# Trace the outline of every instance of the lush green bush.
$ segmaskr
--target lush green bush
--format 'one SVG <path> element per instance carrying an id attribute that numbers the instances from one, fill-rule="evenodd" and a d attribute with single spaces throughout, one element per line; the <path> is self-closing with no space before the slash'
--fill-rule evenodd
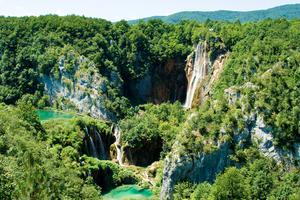
<path id="1" fill-rule="evenodd" d="M 0 164 L 0 178 L 1 182 L 0 187 L 1 195 L 1 199 L 84 199 L 100 199 L 100 189 L 92 182 L 84 178 L 84 171 L 80 166 L 78 159 L 78 147 L 83 137 L 77 137 L 77 131 L 65 131 L 68 130 L 77 130 L 62 122 L 58 127 L 52 128 L 57 131 L 51 132 L 49 125 L 45 131 L 39 122 L 35 113 L 30 105 L 20 102 L 18 108 L 8 106 L 0 105 Z M 87 190 L 93 194 L 93 196 L 87 195 Z M 58 132 L 56 139 L 52 137 Z M 47 143 L 48 137 L 52 142 Z M 50 138 L 48 134 L 53 135 Z"/>
<path id="2" fill-rule="evenodd" d="M 163 155 L 169 152 L 172 146 L 175 141 L 176 135 L 182 130 L 181 127 L 185 119 L 185 113 L 182 107 L 179 102 L 174 104 L 164 103 L 160 105 L 155 105 L 149 104 L 142 106 L 140 111 L 136 114 L 131 117 L 126 118 L 120 122 L 122 133 L 122 143 L 127 145 L 133 148 L 143 148 L 144 145 L 149 144 L 157 144 L 158 141 L 163 140 L 163 150 L 162 155 Z"/>

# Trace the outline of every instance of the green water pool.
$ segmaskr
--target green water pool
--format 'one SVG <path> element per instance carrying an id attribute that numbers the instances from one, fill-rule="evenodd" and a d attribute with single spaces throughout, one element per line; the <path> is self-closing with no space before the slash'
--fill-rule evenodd
<path id="1" fill-rule="evenodd" d="M 75 116 L 73 116 L 73 115 L 65 113 L 49 110 L 38 110 L 36 111 L 38 116 L 41 121 L 44 121 L 52 119 L 69 119 Z"/>
<path id="2" fill-rule="evenodd" d="M 136 185 L 124 185 L 126 186 L 121 186 L 116 188 L 112 190 L 108 193 L 103 196 L 103 199 L 106 200 L 145 200 L 150 199 L 151 195 L 152 197 L 152 193 L 150 190 L 141 188 Z"/>

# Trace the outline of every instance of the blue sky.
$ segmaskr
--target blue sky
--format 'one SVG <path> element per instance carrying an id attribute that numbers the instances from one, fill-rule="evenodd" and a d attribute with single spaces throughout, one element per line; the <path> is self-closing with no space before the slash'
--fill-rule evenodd
<path id="1" fill-rule="evenodd" d="M 167 15 L 182 11 L 198 11 L 227 10 L 243 10 L 241 11 L 263 9 L 285 4 L 300 3 L 300 0 L 220 0 L 105 0 L 107 1 L 101 0 L 0 0 L 0 15 L 11 16 L 20 16 L 37 15 L 54 14 L 63 15 L 74 14 L 107 19 L 107 20 L 116 21 L 123 19 L 136 19 L 156 15 Z"/>

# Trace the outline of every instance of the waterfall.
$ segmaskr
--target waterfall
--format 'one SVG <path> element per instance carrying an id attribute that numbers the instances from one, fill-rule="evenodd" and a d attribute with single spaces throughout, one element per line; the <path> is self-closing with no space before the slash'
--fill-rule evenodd
<path id="1" fill-rule="evenodd" d="M 91 136 L 89 134 L 88 138 L 89 136 L 89 140 L 91 147 L 92 152 L 91 150 L 91 152 L 93 157 L 97 157 L 95 158 L 99 157 L 97 156 L 97 152 L 94 141 L 93 140 Z"/>
<path id="2" fill-rule="evenodd" d="M 106 157 L 106 153 L 104 148 L 104 144 L 102 140 L 101 136 L 95 127 L 94 130 L 96 137 L 97 138 L 100 150 L 100 158 L 101 160 L 105 160 L 107 159 Z"/>
<path id="3" fill-rule="evenodd" d="M 117 153 L 117 159 L 119 164 L 122 165 L 123 165 L 123 154 L 121 144 L 121 130 L 119 126 L 117 124 L 114 129 L 114 135 L 116 139 L 115 145 Z"/>
<path id="4" fill-rule="evenodd" d="M 90 131 L 86 125 L 84 128 L 84 130 L 86 134 L 84 142 L 85 148 L 88 155 L 102 160 L 106 160 L 107 158 L 106 152 L 105 151 L 105 147 L 100 133 L 98 132 L 96 127 L 93 127 L 92 131 L 90 128 Z"/>
<path id="5" fill-rule="evenodd" d="M 184 106 L 186 109 L 191 108 L 193 100 L 196 90 L 200 83 L 205 77 L 206 76 L 209 64 L 209 60 L 208 55 L 206 49 L 206 45 L 199 43 L 196 48 L 194 61 L 191 67 L 193 69 L 188 69 L 187 73 L 188 79 L 188 85 L 186 99 Z"/>
<path id="6" fill-rule="evenodd" d="M 91 154 L 91 153 L 89 149 L 87 140 L 84 140 L 84 146 L 87 152 L 87 154 Z"/>

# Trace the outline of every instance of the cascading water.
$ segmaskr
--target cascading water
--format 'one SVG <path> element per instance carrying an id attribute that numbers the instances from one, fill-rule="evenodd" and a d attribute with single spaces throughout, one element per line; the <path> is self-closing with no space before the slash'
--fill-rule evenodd
<path id="1" fill-rule="evenodd" d="M 96 147 L 94 142 L 91 136 L 89 134 L 88 138 L 89 136 L 89 141 L 91 148 L 91 153 L 93 157 L 97 157 L 98 158 Z"/>
<path id="2" fill-rule="evenodd" d="M 191 108 L 195 92 L 200 82 L 204 79 L 207 74 L 209 63 L 208 53 L 207 53 L 206 49 L 206 45 L 204 44 L 199 43 L 196 48 L 194 61 L 191 67 L 193 69 L 188 68 L 187 74 L 188 78 L 188 85 L 186 99 L 184 106 L 184 108 L 188 109 Z"/>
<path id="3" fill-rule="evenodd" d="M 96 127 L 94 127 L 91 129 L 85 126 L 84 128 L 86 135 L 84 143 L 87 154 L 91 156 L 102 160 L 106 160 L 107 158 L 105 150 L 103 141 L 100 133 L 98 132 Z"/>
<path id="4" fill-rule="evenodd" d="M 98 142 L 100 151 L 100 158 L 101 160 L 105 160 L 107 159 L 106 157 L 106 153 L 104 148 L 104 144 L 102 140 L 101 136 L 97 130 L 98 129 L 94 128 L 94 133 L 95 131 L 96 138 Z"/>
<path id="5" fill-rule="evenodd" d="M 121 144 L 121 130 L 119 126 L 117 124 L 114 129 L 114 135 L 116 139 L 115 145 L 117 153 L 117 159 L 119 164 L 122 165 L 123 165 L 123 154 Z"/>

